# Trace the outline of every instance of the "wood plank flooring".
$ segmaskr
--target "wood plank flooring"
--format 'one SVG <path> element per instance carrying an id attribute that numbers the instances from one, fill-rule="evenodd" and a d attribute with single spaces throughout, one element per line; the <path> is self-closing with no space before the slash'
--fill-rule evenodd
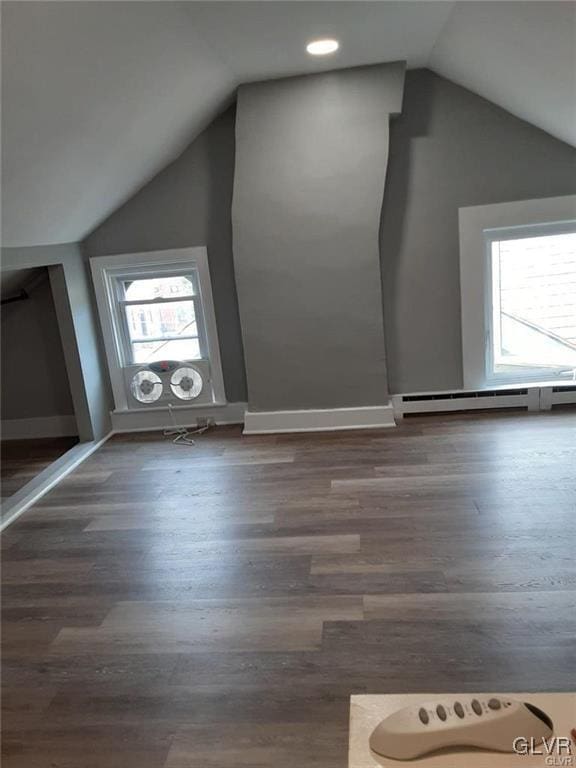
<path id="1" fill-rule="evenodd" d="M 10 497 L 71 448 L 78 443 L 78 437 L 63 437 L 59 438 L 46 438 L 30 440 L 11 440 L 3 441 L 0 445 L 0 491 L 2 499 Z"/>
<path id="2" fill-rule="evenodd" d="M 194 448 L 174 446 L 157 434 L 115 437 L 7 530 L 3 537 L 3 768 L 346 768 L 349 695 L 356 693 L 516 690 L 568 691 L 576 687 L 576 633 L 576 411 L 411 418 L 395 430 L 241 438 L 239 428 L 222 428 L 201 436 Z"/>

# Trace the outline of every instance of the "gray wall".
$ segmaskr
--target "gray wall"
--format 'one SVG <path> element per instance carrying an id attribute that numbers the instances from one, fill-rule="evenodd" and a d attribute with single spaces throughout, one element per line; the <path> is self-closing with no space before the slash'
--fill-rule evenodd
<path id="1" fill-rule="evenodd" d="M 389 114 L 401 111 L 404 64 L 394 64 L 352 69 L 246 85 L 239 88 L 236 128 L 236 166 L 233 207 L 234 257 L 244 344 L 250 408 L 254 410 L 272 410 L 377 405 L 387 402 L 386 372 L 378 243 L 378 232 L 387 162 Z"/>
<path id="2" fill-rule="evenodd" d="M 402 115 L 391 123 L 390 157 L 381 226 L 381 250 L 388 372 L 390 392 L 403 392 L 457 388 L 462 386 L 462 357 L 461 353 L 458 218 L 459 207 L 571 194 L 576 193 L 576 150 L 470 92 L 426 70 L 407 72 Z"/>
<path id="3" fill-rule="evenodd" d="M 83 243 L 83 251 L 90 257 L 104 255 L 203 245 L 207 245 L 227 398 L 230 403 L 246 401 L 246 390 L 243 353 L 232 255 L 231 232 L 231 205 L 234 170 L 234 129 L 235 111 L 232 107 L 215 120 L 187 149 L 179 158 L 163 170 L 88 236 Z"/>
<path id="4" fill-rule="evenodd" d="M 1 412 L 2 420 L 69 415 L 74 413 L 72 400 L 55 308 L 47 270 L 38 277 L 34 275 L 32 287 L 25 286 L 29 299 L 8 304 L 2 307 L 1 360 Z M 20 271 L 8 275 L 21 275 Z M 24 281 L 29 270 L 25 270 Z"/>
<path id="5" fill-rule="evenodd" d="M 79 436 L 82 441 L 98 440 L 109 432 L 111 400 L 109 381 L 102 351 L 101 338 L 88 266 L 83 258 L 78 243 L 47 246 L 2 248 L 2 270 L 24 269 L 48 266 L 50 281 L 70 387 Z"/>
<path id="6" fill-rule="evenodd" d="M 402 114 L 390 122 L 390 152 L 380 231 L 388 383 L 391 392 L 458 388 L 462 385 L 458 240 L 458 207 L 576 193 L 576 151 L 474 94 L 424 69 L 407 72 Z M 88 256 L 204 244 L 208 245 L 227 395 L 230 402 L 247 400 L 244 365 L 232 256 L 230 212 L 234 171 L 234 109 L 223 114 L 176 160 L 119 209 L 87 238 L 83 245 Z M 309 304 L 297 274 L 286 272 L 284 262 L 275 265 L 286 280 L 286 291 L 295 316 L 313 310 L 316 317 L 306 333 L 330 334 L 329 324 L 318 319 L 316 303 Z M 290 359 L 296 352 L 294 331 L 272 339 L 272 344 Z M 353 329 L 364 300 L 362 293 L 341 306 Z M 374 357 L 380 370 L 384 368 L 384 344 L 377 343 L 378 329 L 374 328 L 369 351 L 378 344 Z M 256 332 L 267 336 L 269 318 L 258 310 Z M 320 394 L 322 404 L 328 408 L 333 382 Z M 378 373 L 369 388 L 386 394 Z M 284 145 L 279 156 L 293 163 L 290 144 Z M 306 368 L 299 366 L 303 390 L 309 391 Z M 339 362 L 350 355 L 350 348 L 335 349 Z M 255 285 L 260 285 L 267 271 L 259 269 Z M 257 214 L 257 224 L 264 222 L 263 208 Z M 285 380 L 273 385 L 286 391 Z M 351 188 L 347 178 L 341 197 Z M 321 282 L 323 273 L 319 268 L 316 277 Z M 372 301 L 374 286 L 366 293 Z M 386 144 L 384 132 L 379 151 Z"/>

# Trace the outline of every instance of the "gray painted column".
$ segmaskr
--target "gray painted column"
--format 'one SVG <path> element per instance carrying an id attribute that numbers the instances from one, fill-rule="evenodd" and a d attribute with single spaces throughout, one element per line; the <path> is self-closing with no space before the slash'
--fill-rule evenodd
<path id="1" fill-rule="evenodd" d="M 233 205 L 233 248 L 247 373 L 249 405 L 252 410 L 282 410 L 382 405 L 388 403 L 379 254 L 379 226 L 388 157 L 389 116 L 401 110 L 405 64 L 394 63 L 277 80 L 243 86 L 239 90 L 236 129 L 237 150 Z"/>

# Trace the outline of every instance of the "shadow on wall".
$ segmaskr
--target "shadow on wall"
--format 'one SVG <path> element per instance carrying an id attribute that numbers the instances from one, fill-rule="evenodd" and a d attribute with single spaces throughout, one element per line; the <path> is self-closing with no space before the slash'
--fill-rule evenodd
<path id="1" fill-rule="evenodd" d="M 208 200 L 206 212 L 208 253 L 220 344 L 223 357 L 222 362 L 227 398 L 229 402 L 244 402 L 248 399 L 244 352 L 233 258 L 232 224 L 231 219 L 235 161 L 235 132 L 236 108 L 234 104 L 221 118 L 222 123 L 219 134 L 207 130 L 207 157 L 209 170 L 207 189 Z M 229 142 L 223 156 L 223 140 Z"/>
<path id="2" fill-rule="evenodd" d="M 392 300 L 402 279 L 402 262 L 397 256 L 402 253 L 410 194 L 410 183 L 412 162 L 413 142 L 416 137 L 425 137 L 429 131 L 430 117 L 433 102 L 431 90 L 425 90 L 419 99 L 417 105 L 413 104 L 409 89 L 412 79 L 412 73 L 407 71 L 406 76 L 403 107 L 402 113 L 390 121 L 390 149 L 380 223 L 379 240 L 387 361 L 388 390 L 391 394 L 397 391 L 394 387 L 396 377 L 395 371 L 391 371 L 390 360 L 398 358 L 398 351 L 394 347 L 401 334 L 401 326 L 394 312 L 389 311 L 388 296 Z M 406 115 L 401 125 L 402 114 Z"/>

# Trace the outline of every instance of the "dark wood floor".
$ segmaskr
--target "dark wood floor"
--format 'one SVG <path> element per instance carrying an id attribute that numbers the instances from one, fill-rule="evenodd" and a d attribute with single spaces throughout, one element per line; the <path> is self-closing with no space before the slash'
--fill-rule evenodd
<path id="1" fill-rule="evenodd" d="M 10 497 L 38 475 L 44 469 L 78 443 L 78 437 L 62 437 L 60 438 L 46 438 L 30 440 L 15 440 L 3 441 L 0 445 L 0 491 L 2 499 Z"/>
<path id="2" fill-rule="evenodd" d="M 568 410 L 550 414 L 418 418 L 390 431 L 242 439 L 236 427 L 202 435 L 195 448 L 174 446 L 157 435 L 115 437 L 7 530 L 3 540 L 3 604 L 4 768 L 345 768 L 350 693 L 515 690 L 565 691 L 575 689 L 576 412 Z"/>

